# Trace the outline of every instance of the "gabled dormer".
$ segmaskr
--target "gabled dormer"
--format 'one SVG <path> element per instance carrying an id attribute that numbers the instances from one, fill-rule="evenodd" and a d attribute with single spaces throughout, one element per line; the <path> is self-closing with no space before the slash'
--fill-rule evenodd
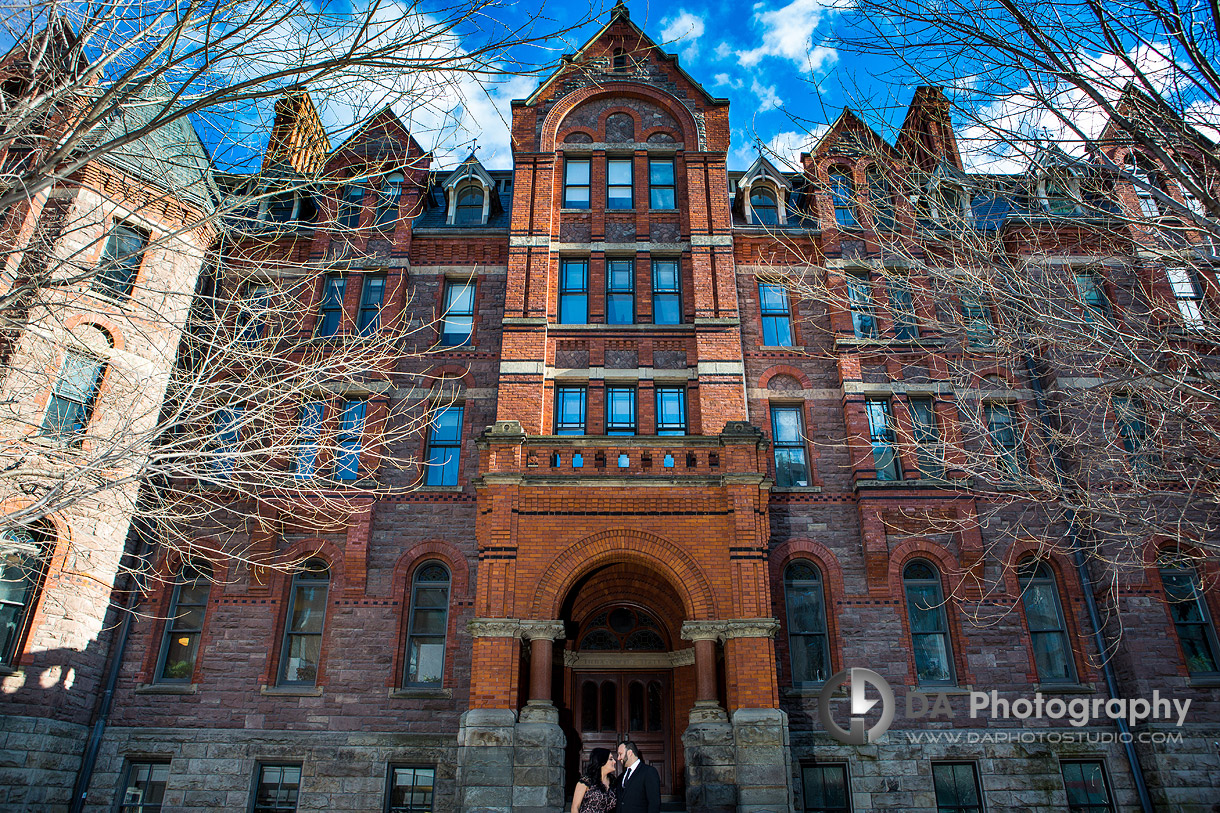
<path id="1" fill-rule="evenodd" d="M 972 221 L 972 200 L 970 177 L 961 169 L 947 162 L 940 162 L 917 185 L 917 191 L 913 197 L 918 219 L 943 228 Z"/>
<path id="2" fill-rule="evenodd" d="M 793 191 L 792 185 L 784 173 L 779 170 L 764 156 L 760 155 L 738 181 L 734 209 L 741 214 L 745 224 L 755 226 L 786 226 L 788 222 L 788 201 Z"/>
<path id="3" fill-rule="evenodd" d="M 1087 165 L 1067 153 L 1054 142 L 1046 142 L 1039 147 L 1031 161 L 1027 174 L 1031 210 L 1039 210 L 1054 215 L 1068 215 L 1080 212 L 1083 199 L 1082 182 L 1088 171 Z"/>
<path id="4" fill-rule="evenodd" d="M 465 160 L 442 181 L 441 189 L 446 208 L 445 225 L 466 226 L 485 226 L 490 218 L 502 211 L 496 183 L 472 152 Z"/>

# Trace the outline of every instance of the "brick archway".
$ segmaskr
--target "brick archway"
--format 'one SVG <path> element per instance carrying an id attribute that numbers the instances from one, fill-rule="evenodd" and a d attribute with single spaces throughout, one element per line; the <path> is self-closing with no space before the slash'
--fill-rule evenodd
<path id="1" fill-rule="evenodd" d="M 615 82 L 583 88 L 564 97 L 548 112 L 541 128 L 540 152 L 551 152 L 556 149 L 559 130 L 565 118 L 579 105 L 601 97 L 637 98 L 657 105 L 674 117 L 682 129 L 683 142 L 691 149 L 698 144 L 698 128 L 691 111 L 670 94 L 642 84 L 629 82 Z"/>
<path id="2" fill-rule="evenodd" d="M 644 567 L 662 575 L 680 599 L 686 619 L 703 620 L 716 618 L 714 595 L 709 582 L 693 559 L 677 546 L 660 537 L 638 530 L 617 530 L 598 533 L 578 541 L 560 553 L 542 575 L 532 601 L 532 618 L 557 618 L 569 591 L 583 575 L 606 564 L 623 563 Z"/>

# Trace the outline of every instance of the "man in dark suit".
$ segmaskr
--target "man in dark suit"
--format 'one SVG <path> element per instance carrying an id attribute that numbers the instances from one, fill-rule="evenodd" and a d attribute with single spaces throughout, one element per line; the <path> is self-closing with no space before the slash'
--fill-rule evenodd
<path id="1" fill-rule="evenodd" d="M 632 741 L 626 740 L 618 745 L 617 751 L 619 762 L 626 768 L 621 780 L 621 787 L 617 807 L 617 813 L 660 813 L 660 784 L 657 770 L 640 759 L 638 746 Z"/>

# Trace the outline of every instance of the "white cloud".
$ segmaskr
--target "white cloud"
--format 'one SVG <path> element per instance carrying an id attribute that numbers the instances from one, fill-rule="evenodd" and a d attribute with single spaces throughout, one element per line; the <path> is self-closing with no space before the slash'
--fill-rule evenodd
<path id="1" fill-rule="evenodd" d="M 718 73 L 713 78 L 713 82 L 715 86 L 724 86 L 734 90 L 740 89 L 745 82 L 740 78 L 726 73 Z"/>
<path id="2" fill-rule="evenodd" d="M 774 134 L 768 141 L 760 144 L 757 138 L 751 139 L 750 134 L 745 132 L 734 133 L 740 145 L 732 150 L 728 161 L 730 168 L 744 170 L 756 160 L 760 152 L 779 169 L 789 171 L 796 171 L 800 169 L 799 158 L 800 152 L 811 152 L 818 139 L 829 129 L 827 125 L 820 125 L 811 132 L 787 131 Z"/>
<path id="3" fill-rule="evenodd" d="M 751 92 L 755 94 L 759 101 L 758 113 L 765 112 L 770 110 L 779 108 L 783 103 L 782 99 L 778 96 L 774 85 L 764 86 L 759 82 L 757 78 L 753 78 L 751 86 Z"/>
<path id="4" fill-rule="evenodd" d="M 733 48 L 726 42 L 720 42 L 715 49 L 715 54 L 718 59 L 727 59 L 733 52 Z"/>
<path id="5" fill-rule="evenodd" d="M 741 65 L 748 68 L 756 65 L 766 56 L 789 59 L 802 69 L 820 70 L 833 64 L 837 59 L 837 53 L 832 60 L 829 55 L 835 51 L 824 46 L 813 47 L 813 33 L 824 20 L 846 8 L 842 0 L 793 0 L 781 8 L 763 11 L 763 4 L 756 5 L 753 21 L 762 28 L 762 43 L 753 49 L 738 51 L 737 56 Z"/>
<path id="6" fill-rule="evenodd" d="M 668 47 L 682 46 L 678 52 L 682 60 L 689 62 L 695 59 L 699 51 L 699 39 L 704 34 L 705 26 L 703 18 L 681 8 L 676 16 L 662 20 L 661 38 L 663 43 Z"/>

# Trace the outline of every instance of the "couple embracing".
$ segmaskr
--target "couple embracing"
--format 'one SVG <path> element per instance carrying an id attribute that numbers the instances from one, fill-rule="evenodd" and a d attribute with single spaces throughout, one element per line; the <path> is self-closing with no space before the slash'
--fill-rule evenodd
<path id="1" fill-rule="evenodd" d="M 570 813 L 660 813 L 660 784 L 657 770 L 640 759 L 638 746 L 628 739 L 617 745 L 617 754 L 602 748 L 593 749 L 583 775 L 577 783 Z M 620 764 L 624 770 L 620 777 L 615 772 Z"/>

